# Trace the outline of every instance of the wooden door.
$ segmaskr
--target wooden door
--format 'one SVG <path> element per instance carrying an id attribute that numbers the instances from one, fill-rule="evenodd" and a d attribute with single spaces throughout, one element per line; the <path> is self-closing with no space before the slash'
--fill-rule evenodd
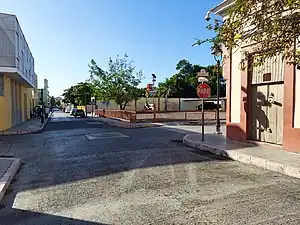
<path id="1" fill-rule="evenodd" d="M 252 88 L 252 99 L 253 97 L 252 106 L 252 126 L 251 138 L 254 140 L 282 145 L 283 143 L 283 92 L 284 94 L 283 84 L 266 84 L 262 85 L 254 85 Z"/>
<path id="2" fill-rule="evenodd" d="M 268 91 L 268 86 L 266 85 L 260 85 L 262 86 L 254 85 L 252 89 L 252 100 L 253 98 L 252 105 L 252 139 L 255 140 L 259 141 L 266 142 L 266 131 L 269 124 L 268 117 L 267 119 L 268 103 L 267 99 Z"/>
<path id="3" fill-rule="evenodd" d="M 269 121 L 269 125 L 266 131 L 266 142 L 271 143 L 283 145 L 283 97 L 284 89 L 283 84 L 271 84 L 269 85 L 268 86 L 268 102 L 269 106 L 268 107 L 267 116 Z"/>

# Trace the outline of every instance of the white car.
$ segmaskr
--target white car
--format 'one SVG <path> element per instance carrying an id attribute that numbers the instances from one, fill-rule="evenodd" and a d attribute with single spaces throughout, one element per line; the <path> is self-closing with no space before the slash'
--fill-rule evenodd
<path id="1" fill-rule="evenodd" d="M 73 116 L 74 116 L 74 115 L 77 110 L 77 108 L 73 108 L 70 112 L 70 115 Z"/>

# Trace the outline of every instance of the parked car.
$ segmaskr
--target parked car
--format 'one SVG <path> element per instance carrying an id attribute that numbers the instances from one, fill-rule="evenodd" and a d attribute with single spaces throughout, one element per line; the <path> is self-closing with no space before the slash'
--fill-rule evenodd
<path id="1" fill-rule="evenodd" d="M 85 113 L 84 110 L 80 109 L 77 109 L 74 113 L 74 117 L 76 118 L 77 117 L 81 117 L 81 118 L 85 117 Z"/>
<path id="2" fill-rule="evenodd" d="M 216 110 L 217 108 L 217 104 L 216 104 L 213 102 L 204 102 L 204 110 Z M 197 110 L 202 110 L 202 104 L 201 104 L 197 106 Z M 220 104 L 219 106 L 219 110 L 221 108 Z"/>
<path id="3" fill-rule="evenodd" d="M 70 115 L 73 116 L 74 116 L 74 114 L 77 110 L 77 108 L 73 108 L 70 112 Z"/>

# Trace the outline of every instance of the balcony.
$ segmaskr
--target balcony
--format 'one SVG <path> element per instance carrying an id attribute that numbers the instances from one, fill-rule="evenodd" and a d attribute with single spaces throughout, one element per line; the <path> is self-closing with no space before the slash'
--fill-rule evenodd
<path id="1" fill-rule="evenodd" d="M 34 88 L 34 72 L 29 70 L 30 69 L 25 69 L 26 65 L 20 63 L 18 58 L 9 56 L 1 56 L 0 54 L 0 72 L 3 73 L 7 76 L 21 84 L 22 84 L 28 88 Z"/>

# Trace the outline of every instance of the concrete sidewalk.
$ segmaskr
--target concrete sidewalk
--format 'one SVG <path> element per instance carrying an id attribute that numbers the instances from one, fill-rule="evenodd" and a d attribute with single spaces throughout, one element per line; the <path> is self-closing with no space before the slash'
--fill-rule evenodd
<path id="1" fill-rule="evenodd" d="M 268 170 L 284 174 L 293 177 L 300 178 L 300 154 L 288 152 L 284 151 L 277 147 L 271 147 L 259 146 L 255 144 L 241 143 L 235 142 L 228 140 L 223 136 L 219 136 L 214 134 L 206 134 L 204 143 L 201 140 L 201 134 L 187 134 L 183 139 L 183 143 L 187 145 L 201 150 L 208 151 L 214 154 L 223 156 L 240 162 L 257 166 L 262 168 Z"/>
<path id="2" fill-rule="evenodd" d="M 0 157 L 0 203 L 4 196 L 13 178 L 16 174 L 21 164 L 21 160 L 16 158 L 4 158 Z"/>
<path id="3" fill-rule="evenodd" d="M 0 131 L 0 136 L 7 135 L 20 135 L 33 133 L 37 133 L 43 130 L 45 126 L 50 118 L 52 114 L 52 112 L 47 119 L 45 119 L 44 123 L 41 123 L 41 120 L 37 118 L 25 121 L 22 123 L 15 126 L 4 131 Z"/>

